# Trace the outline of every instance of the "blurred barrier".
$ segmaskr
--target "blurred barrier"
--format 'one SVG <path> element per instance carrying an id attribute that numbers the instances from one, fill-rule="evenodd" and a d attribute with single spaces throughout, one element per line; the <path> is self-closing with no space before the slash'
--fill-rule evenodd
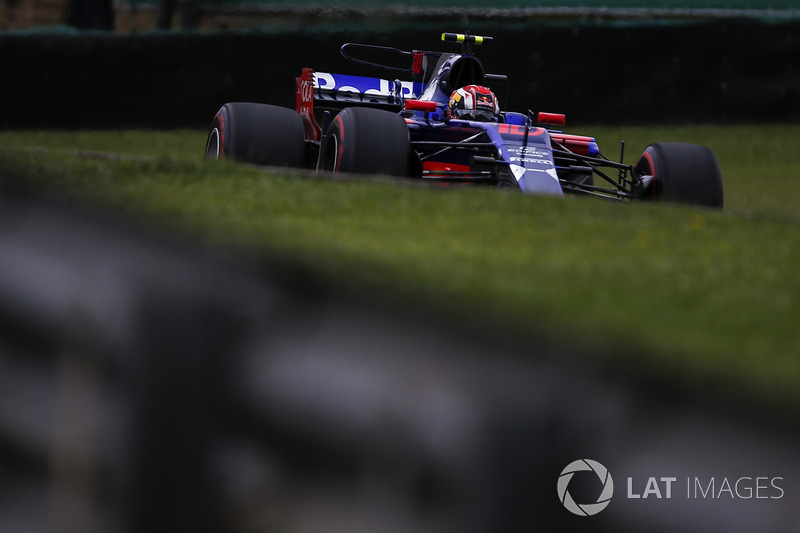
<path id="1" fill-rule="evenodd" d="M 445 17 L 387 20 L 373 26 L 342 22 L 341 27 L 314 28 L 313 16 L 297 20 L 308 29 L 200 34 L 156 34 L 121 36 L 102 34 L 56 35 L 0 35 L 0 55 L 3 59 L 5 84 L 0 85 L 0 99 L 11 103 L 0 117 L 0 128 L 207 127 L 219 107 L 227 101 L 254 101 L 294 107 L 295 76 L 306 66 L 322 71 L 379 75 L 383 73 L 345 62 L 339 55 L 339 45 L 352 40 L 407 49 L 450 49 L 437 40 L 443 30 L 463 30 L 463 19 Z M 511 110 L 567 113 L 567 126 L 602 122 L 615 123 L 784 121 L 800 119 L 800 72 L 795 63 L 800 48 L 800 20 L 774 21 L 743 19 L 664 23 L 660 22 L 607 24 L 577 23 L 513 23 L 483 19 L 469 23 L 473 32 L 497 37 L 493 42 L 477 51 L 488 72 L 509 74 L 508 88 L 497 87 L 503 105 Z"/>
<path id="2" fill-rule="evenodd" d="M 561 341 L 539 337 L 521 345 L 466 333 L 446 323 L 350 298 L 297 272 L 270 271 L 21 194 L 7 188 L 0 195 L 0 457 L 0 530 L 19 532 L 164 531 L 443 532 L 585 531 L 786 532 L 800 527 L 800 458 L 795 454 L 800 437 L 790 412 L 769 411 L 720 389 L 691 390 L 591 364 L 596 358 Z M 578 504 L 596 500 L 601 488 L 576 474 L 572 481 L 561 474 L 567 465 L 584 457 L 601 462 L 613 477 L 613 501 L 598 516 L 576 517 L 560 504 L 562 478 Z"/>

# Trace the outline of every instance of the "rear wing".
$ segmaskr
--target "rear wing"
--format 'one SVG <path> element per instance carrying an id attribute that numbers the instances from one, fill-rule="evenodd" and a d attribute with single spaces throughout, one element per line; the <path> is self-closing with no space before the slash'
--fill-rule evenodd
<path id="1" fill-rule="evenodd" d="M 321 103 L 337 103 L 374 105 L 401 108 L 404 99 L 415 99 L 421 94 L 423 87 L 422 83 L 409 81 L 391 80 L 359 76 L 316 72 L 314 78 L 315 100 Z"/>
<path id="2" fill-rule="evenodd" d="M 303 118 L 306 129 L 306 138 L 310 140 L 319 140 L 321 132 L 316 122 L 315 111 L 330 111 L 337 112 L 346 107 L 359 106 L 372 106 L 400 112 L 405 99 L 417 99 L 424 89 L 423 82 L 395 80 L 321 72 L 316 72 L 310 68 L 304 68 L 300 77 L 296 79 L 297 85 L 297 111 Z"/>
<path id="3" fill-rule="evenodd" d="M 390 47 L 353 43 L 345 43 L 340 50 L 346 60 L 395 73 L 409 75 L 412 81 L 406 81 L 321 72 L 316 72 L 310 68 L 304 68 L 300 77 L 296 78 L 297 86 L 297 111 L 303 119 L 307 141 L 320 141 L 322 130 L 316 120 L 315 111 L 337 112 L 348 106 L 372 106 L 399 112 L 403 107 L 403 102 L 408 99 L 419 99 L 431 79 L 440 74 L 439 70 L 446 64 L 448 69 L 440 83 L 444 86 L 445 80 L 455 86 L 482 83 L 486 80 L 505 81 L 505 76 L 487 75 L 479 61 L 471 55 L 472 45 L 479 45 L 492 40 L 492 38 L 467 34 L 443 33 L 441 37 L 442 41 L 461 44 L 463 55 L 441 52 L 419 51 L 405 51 Z M 370 54 L 387 55 L 406 61 L 410 60 L 410 67 L 395 66 L 369 58 Z M 364 56 L 356 57 L 353 52 Z M 452 59 L 452 65 L 445 62 Z"/>

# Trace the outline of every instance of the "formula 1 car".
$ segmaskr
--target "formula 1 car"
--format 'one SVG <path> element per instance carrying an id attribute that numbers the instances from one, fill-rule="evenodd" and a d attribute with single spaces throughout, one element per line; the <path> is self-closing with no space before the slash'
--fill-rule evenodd
<path id="1" fill-rule="evenodd" d="M 507 84 L 507 76 L 487 73 L 481 61 L 472 53 L 473 47 L 491 41 L 491 37 L 467 34 L 443 33 L 442 41 L 461 45 L 460 53 L 402 50 L 374 45 L 345 43 L 340 52 L 347 60 L 407 76 L 405 81 L 318 72 L 306 67 L 296 82 L 296 109 L 253 103 L 225 103 L 215 116 L 208 136 L 205 156 L 210 159 L 226 158 L 259 165 L 314 168 L 319 172 L 381 174 L 450 183 L 472 183 L 515 188 L 527 193 L 563 195 L 568 194 L 591 195 L 620 200 L 663 200 L 714 207 L 723 206 L 722 178 L 717 159 L 708 147 L 684 143 L 658 143 L 648 146 L 634 166 L 616 162 L 603 155 L 593 137 L 563 133 L 564 114 L 502 111 L 487 84 Z M 364 58 L 377 52 L 402 56 L 410 67 L 396 67 Z"/>

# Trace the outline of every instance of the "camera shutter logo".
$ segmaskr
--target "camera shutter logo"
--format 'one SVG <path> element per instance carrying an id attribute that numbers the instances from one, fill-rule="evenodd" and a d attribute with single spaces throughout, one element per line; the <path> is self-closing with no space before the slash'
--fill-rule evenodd
<path id="1" fill-rule="evenodd" d="M 566 509 L 575 514 L 581 516 L 591 516 L 597 514 L 607 507 L 610 502 L 613 495 L 613 480 L 606 467 L 596 461 L 589 459 L 580 459 L 569 464 L 561 473 L 559 477 L 557 486 L 559 498 Z M 598 477 L 603 485 L 602 492 L 595 503 L 581 504 L 575 502 L 568 490 L 568 486 L 574 474 L 580 471 L 593 471 Z"/>

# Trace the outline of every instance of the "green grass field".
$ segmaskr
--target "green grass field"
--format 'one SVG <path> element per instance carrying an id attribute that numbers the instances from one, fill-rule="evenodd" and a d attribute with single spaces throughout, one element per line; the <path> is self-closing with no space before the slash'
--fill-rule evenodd
<path id="1" fill-rule="evenodd" d="M 800 280 L 796 274 L 800 259 L 800 164 L 794 154 L 800 126 L 583 128 L 575 133 L 592 133 L 610 158 L 619 153 L 618 141 L 626 139 L 626 162 L 633 162 L 649 142 L 677 140 L 705 144 L 713 148 L 722 166 L 726 200 L 724 212 L 669 205 L 621 204 L 593 199 L 536 197 L 487 189 L 434 189 L 384 180 L 338 181 L 318 179 L 303 173 L 276 174 L 232 163 L 214 164 L 201 161 L 205 132 L 0 132 L 0 169 L 36 188 L 202 242 L 243 252 L 266 261 L 279 261 L 374 298 L 415 307 L 491 333 L 509 332 L 529 340 L 541 335 L 598 348 L 599 363 L 633 374 L 662 376 L 732 395 L 745 394 L 768 402 L 785 401 L 800 408 Z M 94 153 L 127 154 L 122 157 Z"/>

